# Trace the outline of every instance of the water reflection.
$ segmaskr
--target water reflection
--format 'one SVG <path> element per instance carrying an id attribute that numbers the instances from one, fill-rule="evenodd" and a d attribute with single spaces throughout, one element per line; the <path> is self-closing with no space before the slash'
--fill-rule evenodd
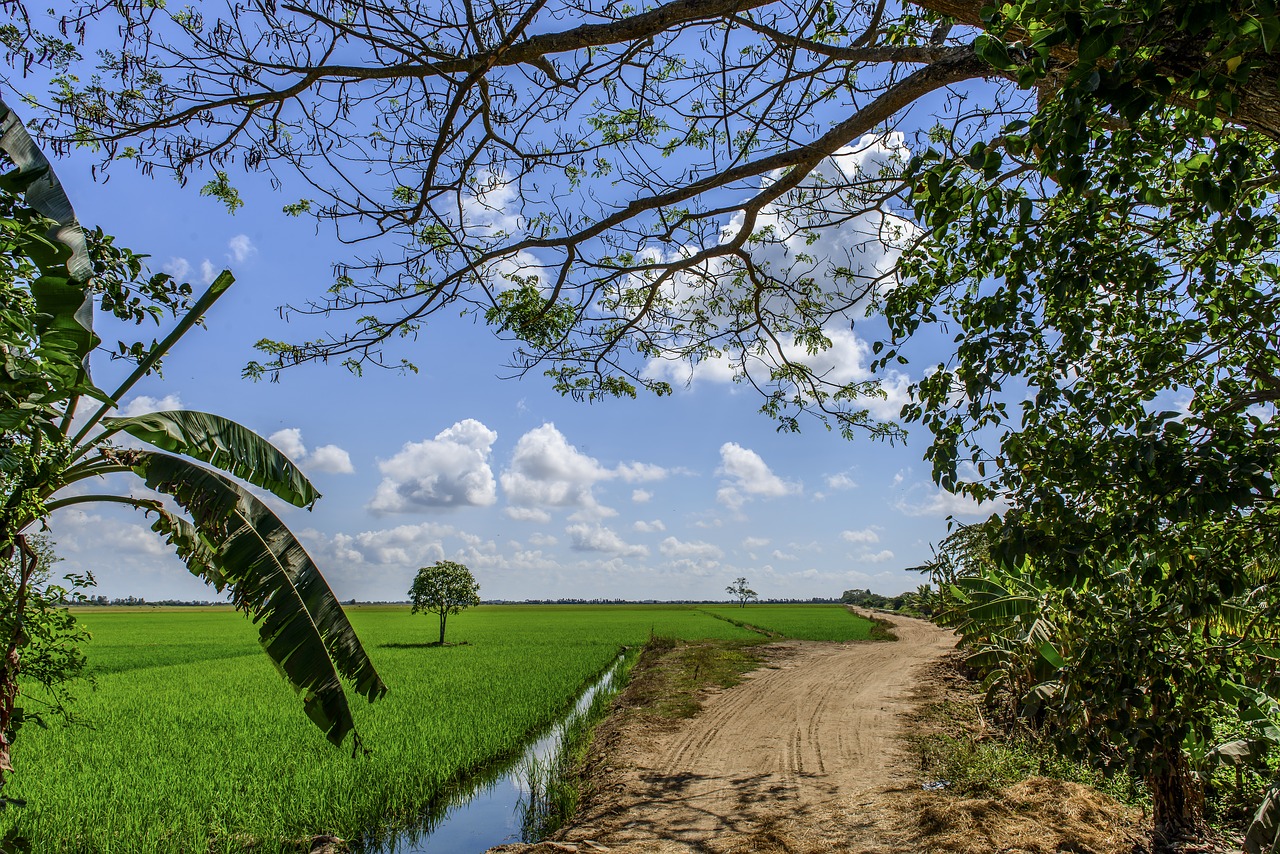
<path id="1" fill-rule="evenodd" d="M 558 755 L 566 731 L 575 719 L 587 711 L 598 694 L 613 689 L 625 657 L 621 653 L 605 673 L 582 693 L 571 710 L 532 741 L 515 757 L 495 763 L 470 777 L 427 809 L 417 825 L 365 840 L 361 849 L 369 854 L 478 854 L 498 844 L 522 841 L 522 821 L 529 794 L 528 781 L 537 763 L 545 767 Z"/>

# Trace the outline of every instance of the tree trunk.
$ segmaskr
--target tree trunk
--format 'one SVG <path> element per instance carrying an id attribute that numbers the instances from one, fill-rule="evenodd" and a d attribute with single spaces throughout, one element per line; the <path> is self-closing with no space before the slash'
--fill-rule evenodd
<path id="1" fill-rule="evenodd" d="M 13 770 L 11 755 L 13 721 L 19 689 L 18 682 L 21 660 L 20 651 L 26 640 L 23 622 L 30 582 L 38 567 L 38 555 L 27 543 L 24 536 L 18 535 L 12 539 L 19 555 L 19 577 L 14 601 L 7 604 L 13 611 L 13 626 L 0 666 L 0 787 L 4 784 Z"/>
<path id="2" fill-rule="evenodd" d="M 1203 837 L 1207 829 L 1204 818 L 1204 797 L 1202 787 L 1192 772 L 1185 756 L 1178 747 L 1165 751 L 1161 769 L 1150 774 L 1147 780 L 1153 803 L 1153 822 L 1157 848 L 1179 840 L 1198 839 Z"/>
<path id="3" fill-rule="evenodd" d="M 439 644 L 444 646 L 445 640 L 445 630 L 446 626 L 447 612 L 442 611 L 439 613 L 440 619 L 440 627 Z"/>

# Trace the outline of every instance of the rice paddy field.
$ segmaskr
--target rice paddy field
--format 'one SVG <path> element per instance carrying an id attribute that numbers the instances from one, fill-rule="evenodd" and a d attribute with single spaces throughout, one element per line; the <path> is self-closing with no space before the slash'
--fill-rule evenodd
<path id="1" fill-rule="evenodd" d="M 741 620 L 743 609 L 669 606 L 515 606 L 483 606 L 449 618 L 447 647 L 430 646 L 437 623 L 402 606 L 356 606 L 347 612 L 391 690 L 383 701 L 354 708 L 368 754 L 332 748 L 302 714 L 300 703 L 261 652 L 251 623 L 228 608 L 84 608 L 76 614 L 94 635 L 87 648 L 95 686 L 81 686 L 74 709 L 80 725 L 23 729 L 14 748 L 17 772 L 4 794 L 27 801 L 26 806 L 0 811 L 0 834 L 26 837 L 33 851 L 102 854 L 296 851 L 298 843 L 322 831 L 357 841 L 419 822 L 457 781 L 518 750 L 531 735 L 557 719 L 626 646 L 639 646 L 651 636 L 761 640 L 763 636 L 717 616 Z M 865 637 L 870 624 L 837 606 L 750 606 L 746 621 L 795 637 L 841 640 Z"/>
<path id="2" fill-rule="evenodd" d="M 763 604 L 740 607 L 703 607 L 704 611 L 720 618 L 772 631 L 789 638 L 822 641 L 857 641 L 870 639 L 873 623 L 854 615 L 842 606 L 823 604 Z"/>

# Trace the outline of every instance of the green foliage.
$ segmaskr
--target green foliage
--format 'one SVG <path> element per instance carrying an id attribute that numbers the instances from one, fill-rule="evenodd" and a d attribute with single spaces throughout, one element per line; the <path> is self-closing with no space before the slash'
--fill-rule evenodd
<path id="1" fill-rule="evenodd" d="M 412 613 L 423 611 L 437 614 L 439 618 L 439 644 L 444 645 L 447 617 L 480 604 L 479 586 L 468 568 L 461 564 L 447 560 L 440 560 L 431 566 L 419 568 L 408 593 L 412 607 Z"/>
<path id="2" fill-rule="evenodd" d="M 1178 579 L 1180 568 L 1145 556 L 1134 556 L 1069 587 L 1063 587 L 1029 560 L 1017 568 L 991 559 L 1001 529 L 995 520 L 982 527 L 986 540 L 970 531 L 944 547 L 952 603 L 943 620 L 956 627 L 984 684 L 989 702 L 1014 708 L 1067 757 L 1085 760 L 1111 774 L 1119 768 L 1146 783 L 1165 831 L 1200 827 L 1205 786 L 1222 766 L 1264 767 L 1274 714 L 1264 692 L 1240 687 L 1246 684 L 1274 689 L 1272 640 L 1255 637 L 1251 628 L 1269 612 L 1269 605 L 1247 597 L 1192 606 L 1184 599 L 1187 583 Z M 1269 571 L 1256 567 L 1242 574 L 1269 587 Z"/>
<path id="3" fill-rule="evenodd" d="M 738 577 L 733 583 L 725 588 L 726 592 L 733 598 L 739 601 L 740 607 L 745 608 L 747 601 L 758 600 L 758 594 L 753 590 L 749 588 L 747 581 L 745 577 Z"/>
<path id="4" fill-rule="evenodd" d="M 17 608 L 23 563 L 17 554 L 0 564 L 0 602 L 6 605 L 0 613 L 0 637 L 10 638 L 19 633 L 22 639 L 19 645 L 23 681 L 37 687 L 36 693 L 25 698 L 23 705 L 15 708 L 6 737 L 11 743 L 20 727 L 32 723 L 43 728 L 58 720 L 74 721 L 72 691 L 85 669 L 84 645 L 90 636 L 66 606 L 82 597 L 81 591 L 93 587 L 93 576 L 66 575 L 56 579 L 53 568 L 57 561 L 52 540 L 46 534 L 35 534 L 26 539 L 38 558 L 35 577 L 28 579 L 28 591 L 21 614 Z"/>

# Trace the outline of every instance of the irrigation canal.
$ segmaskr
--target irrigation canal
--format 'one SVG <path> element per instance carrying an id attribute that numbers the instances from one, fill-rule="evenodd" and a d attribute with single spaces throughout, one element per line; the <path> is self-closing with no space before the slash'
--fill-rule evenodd
<path id="1" fill-rule="evenodd" d="M 565 734 L 573 721 L 588 710 L 598 694 L 613 689 L 625 658 L 621 653 L 611 666 L 579 696 L 573 707 L 557 722 L 531 740 L 515 758 L 491 767 L 485 772 L 464 782 L 442 803 L 437 805 L 418 825 L 397 831 L 361 848 L 368 854 L 479 854 L 496 845 L 522 841 L 525 814 L 529 803 L 529 780 L 539 766 L 546 767 L 561 751 Z"/>

